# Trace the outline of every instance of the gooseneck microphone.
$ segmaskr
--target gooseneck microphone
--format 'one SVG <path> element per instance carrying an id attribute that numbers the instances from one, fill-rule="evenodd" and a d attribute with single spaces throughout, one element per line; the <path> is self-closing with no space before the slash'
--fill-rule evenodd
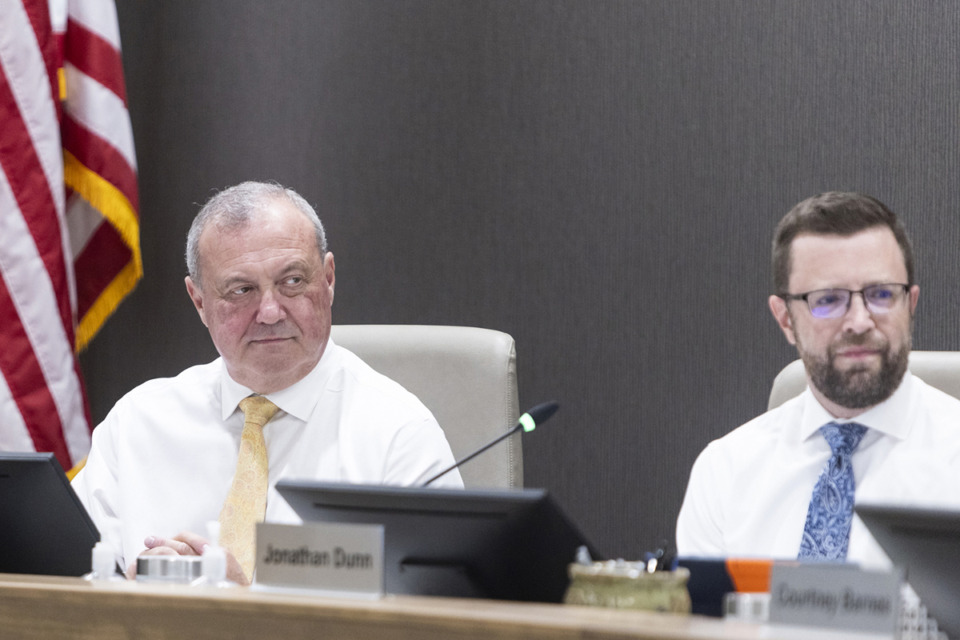
<path id="1" fill-rule="evenodd" d="M 533 431 L 536 427 L 545 422 L 558 410 L 559 406 L 557 402 L 545 402 L 534 407 L 520 417 L 517 424 L 507 431 L 437 474 L 425 482 L 421 487 L 426 487 L 436 480 L 470 460 L 491 447 L 522 429 L 525 432 Z"/>

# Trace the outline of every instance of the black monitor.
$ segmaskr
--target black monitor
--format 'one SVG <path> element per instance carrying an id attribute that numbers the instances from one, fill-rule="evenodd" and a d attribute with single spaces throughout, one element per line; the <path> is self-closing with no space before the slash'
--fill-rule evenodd
<path id="1" fill-rule="evenodd" d="M 99 533 L 69 483 L 63 470 L 52 453 L 0 453 L 0 572 L 72 576 L 81 576 L 91 570 L 91 549 L 100 538 Z"/>
<path id="2" fill-rule="evenodd" d="M 595 558 L 595 551 L 546 491 L 534 489 L 512 490 L 456 490 L 334 484 L 311 481 L 279 480 L 277 490 L 305 522 L 330 522 L 384 525 L 385 590 L 390 593 L 468 597 L 541 602 L 561 602 L 569 581 L 566 566 L 575 560 L 578 547 L 584 544 Z"/>
<path id="3" fill-rule="evenodd" d="M 907 582 L 913 587 L 932 617 L 936 618 L 940 628 L 951 638 L 960 638 L 960 571 L 960 510 L 900 505 L 858 504 L 854 509 L 894 564 L 905 569 Z"/>

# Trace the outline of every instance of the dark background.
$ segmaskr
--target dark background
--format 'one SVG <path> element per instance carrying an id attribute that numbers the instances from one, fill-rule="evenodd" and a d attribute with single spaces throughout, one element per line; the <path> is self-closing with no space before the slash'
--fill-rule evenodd
<path id="1" fill-rule="evenodd" d="M 556 398 L 561 413 L 524 440 L 525 484 L 550 489 L 604 554 L 632 558 L 670 538 L 692 461 L 706 443 L 764 410 L 773 375 L 795 357 L 768 313 L 770 239 L 776 222 L 795 202 L 826 189 L 857 190 L 875 195 L 903 216 L 917 246 L 921 299 L 914 347 L 958 350 L 957 279 L 960 89 L 960 3 L 806 0 L 802 2 L 514 0 L 260 0 L 139 2 L 118 1 L 131 113 L 139 158 L 144 279 L 81 358 L 98 422 L 119 396 L 143 380 L 172 374 L 217 355 L 184 290 L 183 242 L 190 220 L 213 191 L 246 179 L 270 179 L 295 188 L 314 204 L 326 226 L 339 269 L 334 322 L 474 325 L 508 332 L 517 340 L 521 406 Z"/>

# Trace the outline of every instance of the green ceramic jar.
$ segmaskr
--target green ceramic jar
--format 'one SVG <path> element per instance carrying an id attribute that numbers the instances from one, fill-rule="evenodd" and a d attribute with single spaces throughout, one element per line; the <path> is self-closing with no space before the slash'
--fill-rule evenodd
<path id="1" fill-rule="evenodd" d="M 570 604 L 677 613 L 690 613 L 691 602 L 687 587 L 689 570 L 682 567 L 672 571 L 662 571 L 648 572 L 644 564 L 619 560 L 585 564 L 575 563 L 569 565 L 568 570 L 571 581 L 564 598 L 565 603 Z"/>

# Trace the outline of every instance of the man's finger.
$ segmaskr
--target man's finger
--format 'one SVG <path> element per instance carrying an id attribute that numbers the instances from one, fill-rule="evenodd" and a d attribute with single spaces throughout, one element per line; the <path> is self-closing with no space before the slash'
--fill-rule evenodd
<path id="1" fill-rule="evenodd" d="M 177 534 L 173 539 L 187 545 L 192 549 L 192 553 L 198 555 L 202 555 L 204 548 L 210 544 L 209 540 L 195 533 L 185 531 Z"/>
<path id="2" fill-rule="evenodd" d="M 155 536 L 149 536 L 144 540 L 144 544 L 147 548 L 147 552 L 140 553 L 142 555 L 146 554 L 153 555 L 200 555 L 194 550 L 192 546 L 176 537 L 172 538 L 163 538 Z M 148 553 L 152 550 L 167 548 L 169 551 L 157 553 Z"/>

